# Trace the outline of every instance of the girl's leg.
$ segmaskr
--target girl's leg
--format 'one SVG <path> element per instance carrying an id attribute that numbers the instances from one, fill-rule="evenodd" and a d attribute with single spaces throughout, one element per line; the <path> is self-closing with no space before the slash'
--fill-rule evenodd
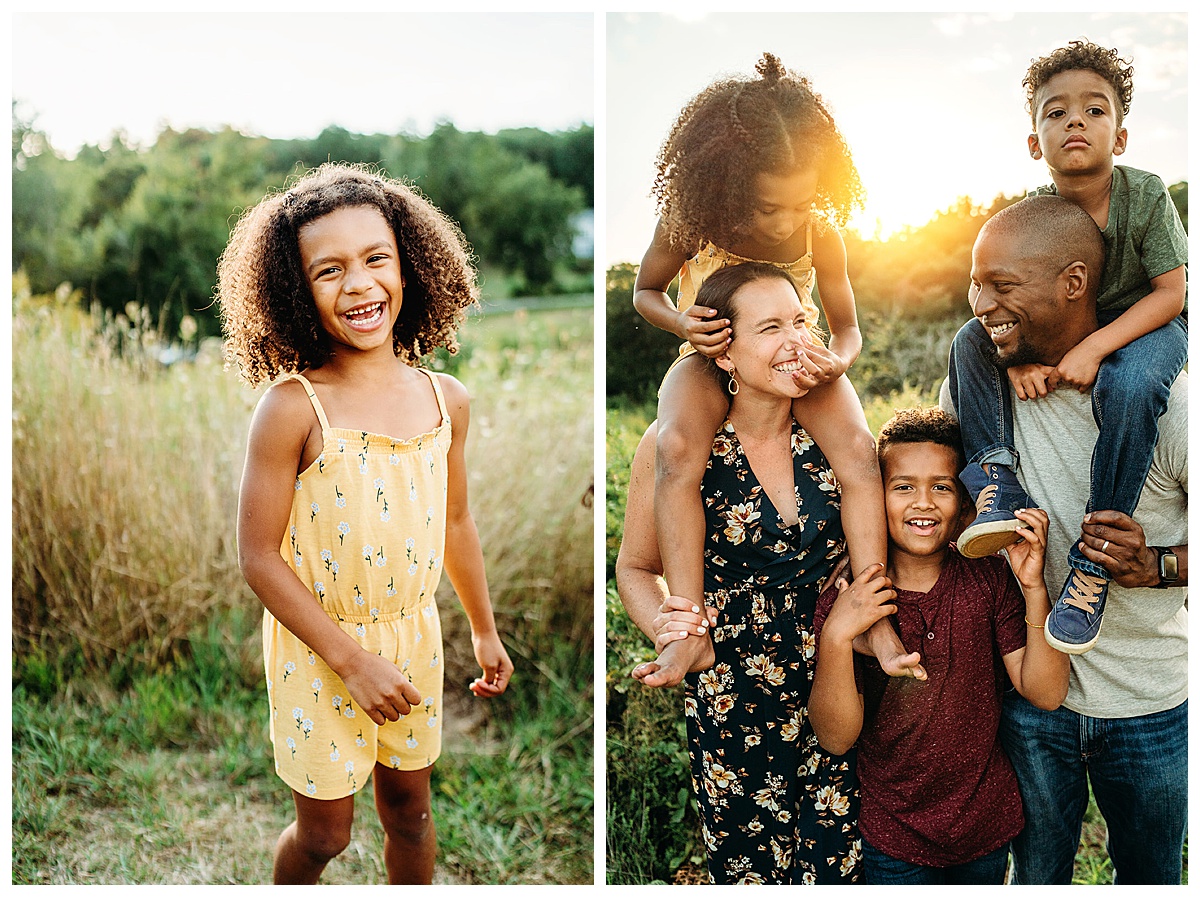
<path id="1" fill-rule="evenodd" d="M 700 488 L 716 433 L 728 412 L 729 400 L 698 354 L 683 358 L 670 369 L 660 389 L 655 457 L 654 517 L 664 574 L 670 594 L 683 597 L 700 608 L 704 603 L 703 550 L 706 526 Z M 700 639 L 689 638 L 678 643 L 675 655 L 685 668 L 691 665 L 691 654 L 704 648 Z"/>
<path id="2" fill-rule="evenodd" d="M 823 452 L 841 487 L 841 520 L 848 547 L 852 574 L 858 577 L 870 564 L 882 564 L 886 571 L 887 553 L 887 532 L 882 481 L 874 441 L 855 390 L 844 374 L 837 381 L 814 390 L 793 402 L 793 414 Z M 884 618 L 873 625 L 867 634 L 866 645 L 888 674 L 894 676 L 917 676 L 919 656 L 905 651 L 889 619 Z"/>
<path id="3" fill-rule="evenodd" d="M 857 578 L 868 565 L 879 563 L 887 567 L 887 533 L 882 482 L 875 443 L 856 393 L 848 378 L 843 375 L 837 381 L 817 388 L 794 402 L 793 411 L 795 417 L 817 444 L 827 459 L 841 487 L 841 517 L 851 563 L 851 572 Z"/>
<path id="4" fill-rule="evenodd" d="M 1172 385 L 1187 360 L 1187 320 L 1182 315 L 1166 325 L 1143 336 L 1111 354 L 1100 366 L 1092 392 L 1092 410 L 1099 430 L 1092 456 L 1090 492 L 1086 510 L 1116 510 L 1132 517 L 1148 474 L 1158 438 L 1158 419 L 1165 412 Z M 1103 567 L 1086 559 L 1074 541 L 1067 556 L 1070 571 L 1046 624 L 1052 645 L 1068 653 L 1082 653 L 1094 645 L 1099 636 L 1110 575 Z"/>
<path id="5" fill-rule="evenodd" d="M 416 770 L 397 770 L 377 763 L 374 770 L 374 784 L 376 807 L 385 832 L 384 856 L 390 884 L 431 884 L 436 854 L 436 834 L 431 805 L 430 779 L 433 767 Z"/>
<path id="6" fill-rule="evenodd" d="M 976 506 L 976 519 L 959 535 L 957 549 L 966 557 L 981 557 L 995 552 L 1018 540 L 1015 532 L 1021 525 L 1012 512 L 1017 509 L 1036 506 L 1020 485 L 1016 476 L 1018 458 L 1014 445 L 1012 399 L 1006 375 L 993 363 L 992 343 L 981 323 L 973 318 L 956 333 L 950 354 L 947 383 L 960 425 L 961 435 L 968 464 L 960 477 Z"/>
<path id="7" fill-rule="evenodd" d="M 329 861 L 341 853 L 349 845 L 354 809 L 354 795 L 332 800 L 317 800 L 293 791 L 297 817 L 283 832 L 277 842 L 274 861 L 273 879 L 276 884 L 315 884 Z"/>

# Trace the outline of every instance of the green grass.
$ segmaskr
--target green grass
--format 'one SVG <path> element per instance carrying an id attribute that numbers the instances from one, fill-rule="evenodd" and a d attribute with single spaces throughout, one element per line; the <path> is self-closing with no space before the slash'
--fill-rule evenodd
<path id="1" fill-rule="evenodd" d="M 68 289 L 53 297 L 31 297 L 14 278 L 13 859 L 13 883 L 204 884 L 268 882 L 275 839 L 291 818 L 291 794 L 273 772 L 259 630 L 262 608 L 239 575 L 232 535 L 246 426 L 257 395 L 240 386 L 209 349 L 191 362 L 163 370 L 145 350 L 159 338 L 140 324 L 98 318 L 79 308 Z M 591 883 L 593 864 L 593 513 L 592 309 L 575 307 L 490 314 L 467 321 L 460 355 L 432 360 L 461 379 L 473 396 L 467 460 L 471 506 L 481 536 L 497 623 L 517 670 L 507 695 L 489 703 L 472 699 L 461 684 L 476 674 L 465 617 L 445 577 L 440 592 L 447 676 L 446 733 L 432 786 L 441 850 L 436 874 L 442 883 Z M 382 883 L 382 834 L 367 788 L 359 795 L 353 844 L 327 870 L 323 882 L 348 884 Z"/>
<path id="2" fill-rule="evenodd" d="M 36 694 L 19 683 L 13 689 L 13 882 L 17 884 L 200 884 L 269 882 L 274 842 L 290 819 L 291 793 L 274 775 L 267 732 L 265 692 L 236 651 L 213 648 L 175 669 L 136 676 L 123 688 L 100 676 L 69 679 L 51 694 Z M 462 690 L 449 700 L 446 749 L 434 768 L 433 797 L 440 847 L 437 880 L 446 883 L 587 883 L 592 875 L 591 657 L 564 643 L 537 674 L 515 657 L 523 673 L 502 700 L 481 708 Z M 323 881 L 346 884 L 383 883 L 382 836 L 369 787 L 359 794 L 353 843 L 327 870 Z"/>

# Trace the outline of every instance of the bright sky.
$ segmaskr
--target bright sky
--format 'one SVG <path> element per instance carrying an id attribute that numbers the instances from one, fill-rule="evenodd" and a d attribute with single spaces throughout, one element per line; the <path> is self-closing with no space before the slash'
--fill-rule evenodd
<path id="1" fill-rule="evenodd" d="M 1050 181 L 1044 163 L 1031 160 L 1025 144 L 1030 128 L 1021 82 L 1030 60 L 1080 37 L 1117 49 L 1134 65 L 1134 96 L 1126 123 L 1130 139 L 1121 163 L 1155 172 L 1169 184 L 1187 179 L 1187 17 L 1185 13 L 804 13 L 701 13 L 685 17 L 647 13 L 612 14 L 607 19 L 606 166 L 606 261 L 641 261 L 655 223 L 651 190 L 656 152 L 683 104 L 720 74 L 750 74 L 762 51 L 774 52 L 788 67 L 807 75 L 828 103 L 850 146 L 868 194 L 866 212 L 854 222 L 862 233 L 887 235 L 905 225 L 922 225 L 964 195 L 985 204 L 999 194 L 1016 195 Z"/>
<path id="2" fill-rule="evenodd" d="M 313 137 L 331 123 L 357 133 L 428 133 L 439 120 L 449 120 L 461 129 L 488 131 L 527 125 L 559 131 L 594 122 L 593 17 L 590 13 L 314 13 L 284 11 L 269 13 L 15 13 L 12 18 L 13 96 L 58 150 L 73 154 L 83 143 L 105 143 L 117 128 L 139 142 L 152 143 L 164 126 L 214 128 L 228 124 L 253 134 L 282 138 Z"/>

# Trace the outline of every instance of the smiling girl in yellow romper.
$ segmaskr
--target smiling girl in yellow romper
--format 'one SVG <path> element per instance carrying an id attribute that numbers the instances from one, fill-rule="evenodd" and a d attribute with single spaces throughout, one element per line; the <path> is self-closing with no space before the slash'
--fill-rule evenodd
<path id="1" fill-rule="evenodd" d="M 229 361 L 252 386 L 291 374 L 265 391 L 251 425 L 238 512 L 239 562 L 247 581 L 265 606 L 263 638 L 276 772 L 292 788 L 297 818 L 279 837 L 274 862 L 275 882 L 316 882 L 327 863 L 349 844 L 355 794 L 373 775 L 376 805 L 385 831 L 385 863 L 391 883 L 430 883 L 437 841 L 430 804 L 430 773 L 441 747 L 443 651 L 434 594 L 444 565 L 470 622 L 474 652 L 483 674 L 469 686 L 479 698 L 503 693 L 513 668 L 496 630 L 477 531 L 468 506 L 464 449 L 469 413 L 468 393 L 454 378 L 415 367 L 419 357 L 439 346 L 455 349 L 455 330 L 478 294 L 466 244 L 456 226 L 408 186 L 355 167 L 326 164 L 283 193 L 269 195 L 240 218 L 220 263 L 218 293 Z"/>

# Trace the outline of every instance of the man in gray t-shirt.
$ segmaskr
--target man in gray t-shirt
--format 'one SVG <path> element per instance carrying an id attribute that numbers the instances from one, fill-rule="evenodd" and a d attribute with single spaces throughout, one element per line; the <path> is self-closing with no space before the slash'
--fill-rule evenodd
<path id="1" fill-rule="evenodd" d="M 1041 712 L 1013 692 L 1006 698 L 1002 739 L 1019 777 L 1027 826 L 1014 843 L 1014 873 L 1020 884 L 1069 883 L 1090 785 L 1108 826 L 1108 847 L 1118 883 L 1180 883 L 1187 810 L 1187 436 L 1186 421 L 1187 373 L 1174 383 L 1145 486 L 1132 516 L 1100 509 L 1084 518 L 1092 452 L 1098 431 L 1089 394 L 1061 388 L 1041 398 L 1014 403 L 1014 433 L 1022 488 L 1041 502 L 1051 518 L 1046 576 L 1049 583 L 1066 576 L 1061 563 L 1072 543 L 1113 576 L 1102 633 L 1091 652 L 1073 656 L 1069 691 L 1062 708 Z M 996 214 L 981 230 L 972 254 L 972 304 L 975 315 L 993 339 L 998 364 L 1031 362 L 1051 366 L 1098 327 L 1094 297 L 1105 256 L 1099 230 L 1085 211 L 1058 196 L 1030 197 Z M 1042 637 L 1042 621 L 1028 621 L 1030 637 Z M 943 387 L 942 405 L 950 403 Z"/>

